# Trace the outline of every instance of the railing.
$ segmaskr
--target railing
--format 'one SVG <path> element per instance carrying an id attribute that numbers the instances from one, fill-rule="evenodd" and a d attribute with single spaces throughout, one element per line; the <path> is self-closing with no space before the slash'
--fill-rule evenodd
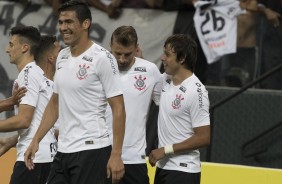
<path id="1" fill-rule="evenodd" d="M 267 72 L 256 79 L 248 83 L 241 88 L 236 92 L 219 101 L 210 107 L 210 111 L 211 127 L 211 143 L 209 147 L 207 148 L 206 161 L 210 162 L 211 161 L 212 151 L 213 135 L 214 123 L 214 110 L 227 102 L 231 100 L 245 91 L 252 86 L 260 82 L 270 76 L 274 73 L 278 71 L 282 68 L 282 63 L 280 63 Z M 276 129 L 276 126 L 272 128 L 267 130 L 261 134 L 268 134 L 274 130 L 272 129 Z M 247 143 L 249 145 L 256 140 L 253 140 Z M 279 127 L 281 126 L 276 125 Z"/>

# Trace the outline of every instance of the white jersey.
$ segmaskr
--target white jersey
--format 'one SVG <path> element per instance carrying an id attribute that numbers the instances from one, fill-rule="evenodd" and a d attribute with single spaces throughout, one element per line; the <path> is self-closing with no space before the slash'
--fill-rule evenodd
<path id="1" fill-rule="evenodd" d="M 236 52 L 237 44 L 237 16 L 243 12 L 239 5 L 239 1 L 225 0 L 209 0 L 211 1 L 198 0 L 194 5 L 196 9 L 194 16 L 194 22 L 196 31 L 202 48 L 205 54 L 208 63 L 212 63 L 220 59 L 223 55 Z"/>
<path id="2" fill-rule="evenodd" d="M 208 92 L 204 86 L 194 74 L 185 80 L 180 85 L 174 86 L 168 74 L 163 74 L 163 80 L 162 78 L 163 86 L 160 101 L 159 108 L 158 127 L 159 147 L 179 143 L 193 136 L 194 132 L 194 128 L 211 124 L 210 123 L 209 114 L 209 105 Z M 194 150 L 185 153 L 169 155 L 157 162 L 157 167 L 167 170 L 175 170 L 192 173 L 200 172 L 200 154 L 198 150 Z"/>
<path id="3" fill-rule="evenodd" d="M 58 151 L 65 153 L 71 153 L 85 150 L 96 149 L 111 145 L 111 144 L 105 121 L 105 112 L 107 104 L 107 98 L 117 96 L 122 94 L 120 83 L 120 78 L 116 60 L 109 51 L 94 43 L 92 46 L 79 56 L 75 57 L 72 56 L 69 47 L 61 50 L 57 58 L 55 80 L 54 79 L 55 85 L 54 92 L 59 94 L 59 116 L 58 120 L 59 126 Z"/>
<path id="4" fill-rule="evenodd" d="M 159 83 L 161 75 L 159 70 L 155 64 L 140 58 L 135 57 L 135 62 L 132 66 L 128 71 L 120 71 L 122 88 L 124 89 L 124 98 L 126 114 L 126 121 L 125 134 L 122 151 L 122 159 L 125 164 L 133 164 L 144 163 L 146 162 L 145 158 L 146 156 L 145 152 L 146 146 L 146 124 L 148 112 L 151 100 L 153 99 L 158 106 L 159 101 L 159 97 L 161 89 L 160 83 Z M 112 139 L 112 117 L 111 108 L 108 106 L 106 113 L 106 120 L 109 131 Z"/>
<path id="5" fill-rule="evenodd" d="M 31 142 L 40 124 L 45 108 L 49 101 L 53 93 L 53 81 L 52 81 L 45 77 L 43 70 L 39 66 L 34 63 L 36 62 L 31 62 L 25 66 L 19 74 L 15 82 L 17 82 L 20 87 L 24 86 L 28 89 L 24 97 L 22 97 L 20 104 L 29 105 L 35 107 L 33 118 L 29 128 L 20 130 L 18 131 L 19 137 L 17 145 L 17 161 L 24 161 L 24 154 Z M 57 143 L 56 139 L 54 135 L 54 129 L 52 128 L 43 138 L 39 145 L 39 149 L 36 153 L 33 162 L 38 163 L 52 162 L 55 155 L 57 151 Z M 16 113 L 18 112 L 17 106 L 15 109 Z"/>

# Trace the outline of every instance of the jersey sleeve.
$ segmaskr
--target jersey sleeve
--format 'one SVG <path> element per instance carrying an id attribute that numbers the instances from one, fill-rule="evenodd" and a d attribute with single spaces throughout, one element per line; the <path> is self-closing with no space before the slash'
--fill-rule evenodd
<path id="1" fill-rule="evenodd" d="M 154 66 L 152 72 L 153 70 L 153 76 L 155 80 L 155 83 L 152 95 L 152 98 L 156 105 L 159 105 L 161 92 L 162 88 L 162 79 L 161 75 L 162 76 L 158 68 L 156 67 L 158 66 Z"/>
<path id="2" fill-rule="evenodd" d="M 120 95 L 122 94 L 121 82 L 118 68 L 116 59 L 114 57 L 111 53 L 107 51 L 105 55 L 103 54 L 101 54 L 101 58 L 100 58 L 98 63 L 97 64 L 97 70 L 99 78 L 102 84 L 107 98 L 108 98 Z"/>
<path id="3" fill-rule="evenodd" d="M 41 82 L 42 77 L 39 72 L 38 72 L 33 68 L 25 68 L 23 72 L 21 73 L 20 74 L 17 80 L 19 87 L 21 87 L 25 86 L 27 90 L 26 94 L 22 98 L 20 104 L 24 104 L 36 107 L 38 101 L 40 89 L 41 89 L 41 85 L 42 81 Z"/>
<path id="4" fill-rule="evenodd" d="M 205 87 L 201 84 L 197 83 L 197 88 L 194 89 L 196 90 L 192 93 L 191 102 L 190 111 L 192 124 L 193 128 L 202 126 L 209 125 L 210 124 L 209 107 L 209 103 L 208 92 Z"/>

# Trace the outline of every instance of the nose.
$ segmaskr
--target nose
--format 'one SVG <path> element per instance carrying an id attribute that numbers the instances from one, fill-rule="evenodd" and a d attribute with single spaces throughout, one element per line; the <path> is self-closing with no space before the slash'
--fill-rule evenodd
<path id="1" fill-rule="evenodd" d="M 163 63 L 164 62 L 166 57 L 165 56 L 163 53 L 160 57 L 160 59 Z"/>
<path id="2" fill-rule="evenodd" d="M 7 46 L 5 50 L 6 53 L 9 53 L 9 46 Z"/>
<path id="3" fill-rule="evenodd" d="M 61 32 L 67 29 L 67 24 L 64 22 L 63 22 L 59 24 L 59 29 Z"/>
<path id="4" fill-rule="evenodd" d="M 124 55 L 120 55 L 119 60 L 120 63 L 125 63 L 126 61 L 126 59 Z"/>

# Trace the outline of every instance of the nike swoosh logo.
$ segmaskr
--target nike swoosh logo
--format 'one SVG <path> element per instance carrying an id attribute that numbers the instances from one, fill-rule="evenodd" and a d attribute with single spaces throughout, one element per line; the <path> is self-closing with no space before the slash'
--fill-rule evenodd
<path id="1" fill-rule="evenodd" d="M 57 70 L 61 69 L 62 68 L 64 67 L 58 67 Z"/>

